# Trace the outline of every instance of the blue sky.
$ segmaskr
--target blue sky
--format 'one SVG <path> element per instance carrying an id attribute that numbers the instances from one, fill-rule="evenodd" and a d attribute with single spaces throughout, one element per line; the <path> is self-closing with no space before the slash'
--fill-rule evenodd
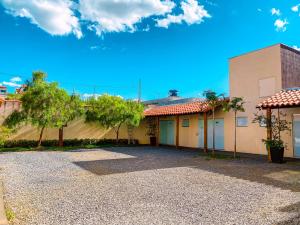
<path id="1" fill-rule="evenodd" d="M 177 89 L 183 97 L 199 96 L 206 89 L 213 89 L 219 92 L 228 93 L 228 58 L 253 50 L 281 42 L 291 46 L 300 46 L 300 21 L 298 5 L 300 1 L 286 0 L 254 0 L 250 1 L 236 0 L 147 0 L 141 1 L 137 0 L 116 2 L 109 0 L 80 0 L 76 1 L 64 0 L 0 0 L 0 83 L 12 86 L 16 86 L 22 82 L 18 77 L 24 80 L 30 77 L 33 70 L 41 70 L 47 72 L 49 81 L 56 81 L 70 92 L 74 90 L 84 95 L 96 93 L 108 93 L 136 99 L 139 78 L 142 82 L 142 98 L 148 99 L 166 96 L 169 89 Z"/>

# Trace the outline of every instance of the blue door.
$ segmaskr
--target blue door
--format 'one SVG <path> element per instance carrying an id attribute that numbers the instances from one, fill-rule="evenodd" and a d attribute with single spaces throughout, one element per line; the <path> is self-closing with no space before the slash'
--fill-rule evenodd
<path id="1" fill-rule="evenodd" d="M 160 123 L 160 144 L 167 145 L 175 145 L 175 137 L 174 139 L 175 131 L 174 133 L 175 127 L 175 122 L 172 120 L 161 120 Z"/>
<path id="2" fill-rule="evenodd" d="M 224 148 L 224 120 L 222 119 L 216 119 L 215 122 L 215 148 L 219 150 L 223 150 Z M 212 121 L 211 122 L 213 125 Z"/>
<path id="3" fill-rule="evenodd" d="M 224 149 L 224 119 L 215 119 L 215 149 L 222 150 Z M 199 137 L 198 143 L 200 148 L 203 148 L 204 146 L 204 122 L 203 120 L 199 120 L 199 128 L 198 135 L 199 133 L 198 139 Z M 208 148 L 211 149 L 213 148 L 213 120 L 209 119 L 208 122 L 208 141 Z"/>
<path id="4" fill-rule="evenodd" d="M 300 115 L 294 115 L 293 124 L 293 128 L 294 144 L 294 155 L 295 157 L 300 158 Z"/>

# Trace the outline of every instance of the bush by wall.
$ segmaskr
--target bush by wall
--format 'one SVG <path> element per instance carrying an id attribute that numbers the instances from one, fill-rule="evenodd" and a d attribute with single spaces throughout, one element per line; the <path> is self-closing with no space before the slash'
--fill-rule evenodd
<path id="1" fill-rule="evenodd" d="M 104 145 L 113 145 L 117 144 L 115 139 L 65 139 L 64 142 L 64 146 L 67 147 L 77 147 L 91 145 L 99 146 Z M 36 140 L 6 140 L 3 147 L 6 148 L 14 148 L 18 147 L 29 148 L 33 148 L 37 147 L 38 141 Z M 42 146 L 47 147 L 54 147 L 58 146 L 58 140 L 45 140 L 43 141 L 42 142 Z M 126 139 L 119 139 L 118 145 L 126 145 L 128 144 L 128 140 Z M 138 144 L 138 140 L 134 140 L 134 143 Z"/>

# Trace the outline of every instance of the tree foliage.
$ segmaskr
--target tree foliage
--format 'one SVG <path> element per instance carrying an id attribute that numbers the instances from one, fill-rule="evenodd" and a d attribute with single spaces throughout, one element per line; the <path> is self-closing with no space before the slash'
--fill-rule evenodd
<path id="1" fill-rule="evenodd" d="M 214 91 L 210 90 L 207 90 L 203 92 L 203 96 L 205 97 L 207 103 L 210 107 L 212 112 L 213 126 L 213 147 L 212 151 L 214 155 L 215 149 L 215 112 L 216 108 L 222 105 L 224 101 L 224 94 L 218 94 Z"/>
<path id="2" fill-rule="evenodd" d="M 11 135 L 12 131 L 11 129 L 5 126 L 0 126 L 0 147 L 3 147 L 5 142 L 9 137 Z"/>
<path id="3" fill-rule="evenodd" d="M 234 112 L 245 112 L 245 108 L 244 107 L 245 102 L 244 102 L 243 98 L 239 97 L 233 97 L 230 101 L 226 102 L 225 100 L 224 105 L 224 107 L 223 108 L 225 112 L 233 111 Z"/>
<path id="4" fill-rule="evenodd" d="M 272 136 L 271 139 L 262 139 L 263 143 L 268 147 L 275 148 L 280 148 L 284 147 L 284 143 L 282 139 L 281 138 L 281 133 L 285 131 L 290 131 L 291 129 L 291 122 L 290 122 L 283 118 L 286 118 L 286 114 L 279 111 L 276 117 L 273 113 L 269 119 L 266 115 L 258 112 L 254 114 L 254 116 L 253 123 L 257 123 L 261 125 L 263 125 L 267 128 L 270 127 L 272 132 Z"/>
<path id="5" fill-rule="evenodd" d="M 114 129 L 116 136 L 117 142 L 119 138 L 119 130 L 122 125 L 133 126 L 135 127 L 138 126 L 143 117 L 143 113 L 144 109 L 143 105 L 137 102 L 129 100 L 125 100 L 121 97 L 117 96 L 113 96 L 105 94 L 97 98 L 92 98 L 87 101 L 86 122 L 97 122 L 103 127 L 107 129 Z"/>
<path id="6" fill-rule="evenodd" d="M 15 127 L 24 123 L 28 123 L 40 129 L 39 145 L 40 147 L 43 134 L 45 128 L 56 127 L 60 128 L 75 117 L 76 113 L 74 111 L 76 110 L 72 107 L 75 103 L 77 105 L 78 100 L 74 101 L 71 101 L 69 96 L 66 91 L 58 87 L 58 84 L 54 82 L 50 83 L 46 81 L 46 74 L 42 72 L 38 71 L 33 73 L 32 80 L 27 82 L 27 89 L 22 95 L 20 99 L 22 103 L 21 111 L 14 111 L 11 115 L 7 117 L 4 123 L 9 127 Z"/>

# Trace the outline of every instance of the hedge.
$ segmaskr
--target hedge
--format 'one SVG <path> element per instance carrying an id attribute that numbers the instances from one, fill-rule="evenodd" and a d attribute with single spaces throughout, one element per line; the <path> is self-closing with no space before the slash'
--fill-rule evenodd
<path id="1" fill-rule="evenodd" d="M 64 146 L 67 147 L 73 147 L 91 145 L 99 146 L 104 145 L 113 145 L 117 144 L 116 140 L 114 139 L 65 139 L 64 142 Z M 6 148 L 14 148 L 18 147 L 31 148 L 37 147 L 39 141 L 35 140 L 6 140 L 3 147 Z M 58 146 L 58 140 L 45 140 L 43 141 L 42 142 L 42 146 L 47 147 L 53 147 Z M 119 139 L 119 140 L 118 144 L 123 145 L 127 145 L 128 143 L 128 139 Z M 134 142 L 132 143 L 138 144 L 138 140 L 133 140 Z"/>

